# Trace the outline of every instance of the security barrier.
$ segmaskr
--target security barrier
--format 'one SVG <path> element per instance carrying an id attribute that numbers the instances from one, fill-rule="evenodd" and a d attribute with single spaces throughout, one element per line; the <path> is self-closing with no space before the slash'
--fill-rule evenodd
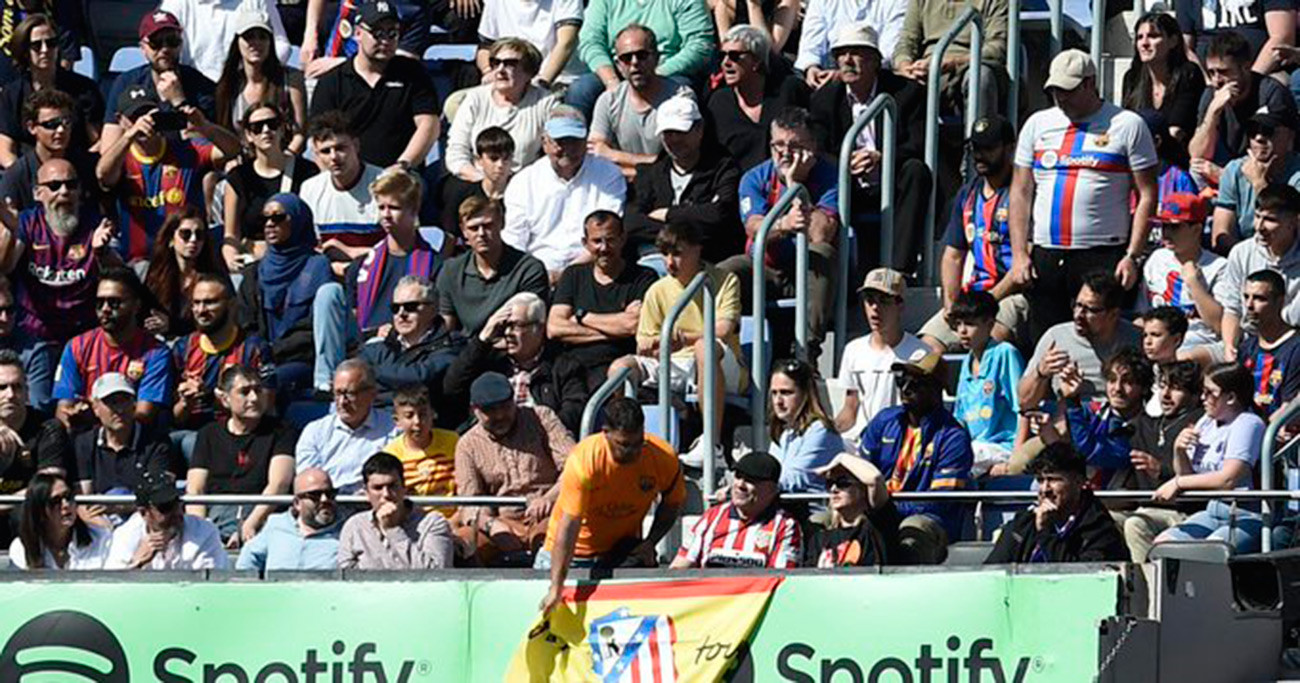
<path id="1" fill-rule="evenodd" d="M 18 672 L 45 680 L 95 680 L 107 683 L 254 683 L 376 681 L 421 683 L 496 682 L 506 680 L 504 672 L 537 618 L 536 606 L 548 586 L 542 575 L 524 572 L 511 576 L 449 570 L 415 574 L 337 574 L 318 581 L 295 575 L 206 580 L 203 574 L 78 574 L 34 580 L 29 574 L 0 577 L 0 680 L 19 680 Z M 1118 613 L 1125 588 L 1122 568 L 1101 565 L 1055 566 L 1028 571 L 988 568 L 944 572 L 849 570 L 784 572 L 748 642 L 727 642 L 716 633 L 692 634 L 686 623 L 695 616 L 674 609 L 672 594 L 710 577 L 774 576 L 771 572 L 624 573 L 599 585 L 618 589 L 639 611 L 625 615 L 614 601 L 587 621 L 633 620 L 672 614 L 679 624 L 664 656 L 684 681 L 693 666 L 706 659 L 733 658 L 739 667 L 734 681 L 913 681 L 990 680 L 1040 683 L 1089 681 L 1098 670 L 1099 622 Z M 644 655 L 626 633 L 593 629 L 580 647 L 606 649 L 628 661 Z M 582 582 L 576 594 L 589 593 L 594 585 Z"/>

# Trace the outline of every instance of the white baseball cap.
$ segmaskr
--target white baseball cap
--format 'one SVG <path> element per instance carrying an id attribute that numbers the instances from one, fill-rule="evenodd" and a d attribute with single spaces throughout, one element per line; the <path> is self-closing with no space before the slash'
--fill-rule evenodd
<path id="1" fill-rule="evenodd" d="M 666 131 L 689 132 L 698 121 L 702 120 L 702 114 L 694 98 L 686 94 L 679 94 L 669 99 L 659 106 L 656 112 L 655 134 L 660 136 Z"/>

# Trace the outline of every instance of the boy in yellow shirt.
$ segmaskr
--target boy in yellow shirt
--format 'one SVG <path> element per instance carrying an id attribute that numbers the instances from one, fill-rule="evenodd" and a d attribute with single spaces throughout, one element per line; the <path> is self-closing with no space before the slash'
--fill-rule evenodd
<path id="1" fill-rule="evenodd" d="M 395 393 L 393 401 L 394 419 L 401 434 L 383 448 L 384 452 L 394 455 L 402 462 L 406 487 L 410 494 L 421 496 L 455 496 L 454 455 L 458 437 L 455 432 L 434 428 L 434 414 L 426 386 L 412 385 L 400 389 Z M 438 509 L 445 517 L 451 517 L 455 508 L 443 507 Z"/>

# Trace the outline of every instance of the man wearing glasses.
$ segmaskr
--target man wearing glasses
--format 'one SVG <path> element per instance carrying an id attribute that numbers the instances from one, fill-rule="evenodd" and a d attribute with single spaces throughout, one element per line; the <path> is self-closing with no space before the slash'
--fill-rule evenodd
<path id="1" fill-rule="evenodd" d="M 293 486 L 294 499 L 290 510 L 270 516 L 261 532 L 243 546 L 235 564 L 235 570 L 282 571 L 307 570 L 331 570 L 336 569 L 340 527 L 336 501 L 337 493 L 327 473 L 315 467 L 305 469 L 295 478 Z"/>
<path id="2" fill-rule="evenodd" d="M 134 420 L 150 425 L 173 397 L 174 370 L 168 348 L 143 330 L 139 322 L 139 311 L 144 289 L 134 271 L 120 266 L 102 270 L 96 290 L 95 308 L 100 326 L 71 339 L 65 347 L 56 375 L 53 397 L 59 401 L 57 415 L 70 429 L 76 423 L 86 421 L 88 390 L 106 373 L 122 373 L 132 385 L 135 393 Z"/>
<path id="3" fill-rule="evenodd" d="M 21 155 L 0 179 L 0 201 L 11 202 L 15 211 L 20 211 L 33 207 L 36 203 L 35 191 L 40 167 L 51 159 L 71 159 L 79 177 L 92 178 L 94 166 L 85 149 L 74 146 L 75 128 L 78 124 L 76 103 L 68 94 L 55 90 L 41 90 L 29 96 L 22 106 L 23 128 L 30 136 L 32 144 L 31 150 Z M 78 189 L 88 196 L 97 196 L 97 192 L 88 184 Z"/>
<path id="4" fill-rule="evenodd" d="M 399 18 L 394 4 L 386 0 L 365 3 L 361 8 L 355 34 L 359 49 L 355 56 L 320 76 L 313 94 L 310 111 L 312 117 L 327 111 L 339 110 L 349 117 L 353 128 L 360 137 L 360 153 L 363 161 L 382 167 L 398 166 L 406 170 L 422 168 L 429 149 L 439 136 L 441 106 L 430 79 L 419 61 L 396 53 L 401 30 Z"/>
<path id="5" fill-rule="evenodd" d="M 381 405 L 391 405 L 395 393 L 404 386 L 415 384 L 426 387 L 441 385 L 445 372 L 456 356 L 455 349 L 437 311 L 437 298 L 432 284 L 425 278 L 408 275 L 399 280 L 390 305 L 393 321 L 387 334 L 361 347 L 359 357 L 369 363 L 374 370 L 380 390 L 378 400 Z M 434 406 L 441 412 L 442 406 Z"/>
<path id="6" fill-rule="evenodd" d="M 335 373 L 332 387 L 334 410 L 329 414 L 306 425 L 295 448 L 296 470 L 299 474 L 314 466 L 324 470 L 342 493 L 356 493 L 362 489 L 361 469 L 364 462 L 396 436 L 395 424 L 389 411 L 373 407 L 378 391 L 373 370 L 363 359 L 349 359 L 340 364 Z"/>
<path id="7" fill-rule="evenodd" d="M 175 483 L 168 475 L 147 476 L 135 490 L 137 510 L 125 523 L 114 532 L 113 544 L 105 564 L 106 569 L 197 570 L 204 569 L 225 570 L 229 568 L 229 557 L 221 542 L 217 527 L 206 519 L 184 513 L 179 499 L 180 495 Z"/>

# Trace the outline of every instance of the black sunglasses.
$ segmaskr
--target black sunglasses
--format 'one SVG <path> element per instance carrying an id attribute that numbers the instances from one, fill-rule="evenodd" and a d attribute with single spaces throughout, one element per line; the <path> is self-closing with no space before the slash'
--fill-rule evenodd
<path id="1" fill-rule="evenodd" d="M 751 55 L 752 53 L 748 51 L 734 50 L 730 50 L 726 51 L 722 51 L 721 54 L 723 60 L 729 60 L 733 62 L 739 62 L 744 58 Z"/>
<path id="2" fill-rule="evenodd" d="M 47 120 L 36 122 L 36 125 L 45 130 L 54 131 L 60 128 L 70 127 L 71 123 L 71 118 L 67 116 L 61 116 Z"/>
<path id="3" fill-rule="evenodd" d="M 264 214 L 263 216 L 264 222 L 268 222 L 278 224 L 284 221 L 287 217 L 287 213 L 281 212 L 273 212 L 275 213 Z"/>
<path id="4" fill-rule="evenodd" d="M 38 52 L 42 52 L 48 49 L 54 49 L 58 47 L 58 41 L 54 38 L 47 38 L 43 39 L 34 39 L 30 40 L 29 45 L 30 50 Z"/>
<path id="5" fill-rule="evenodd" d="M 635 60 L 644 62 L 648 60 L 657 53 L 644 49 L 618 54 L 616 59 L 625 64 L 630 64 Z"/>
<path id="6" fill-rule="evenodd" d="M 164 34 L 151 36 L 146 40 L 152 49 L 157 50 L 168 48 L 179 48 L 182 44 L 182 36 L 178 33 L 169 32 Z"/>
<path id="7" fill-rule="evenodd" d="M 310 491 L 305 491 L 297 494 L 295 498 L 302 499 L 307 499 L 312 501 L 318 503 L 323 499 L 328 499 L 332 500 L 336 498 L 337 494 L 337 489 L 333 488 L 327 488 Z"/>
<path id="8" fill-rule="evenodd" d="M 845 476 L 840 476 L 829 480 L 828 483 L 828 487 L 837 488 L 841 490 L 846 490 L 860 483 L 857 480 L 851 477 Z"/>
<path id="9" fill-rule="evenodd" d="M 274 131 L 279 130 L 281 123 L 280 119 L 274 117 L 257 121 L 250 121 L 247 127 L 249 131 L 255 134 L 259 134 L 265 131 Z"/>
<path id="10" fill-rule="evenodd" d="M 65 502 L 75 504 L 76 500 L 75 494 L 70 491 L 65 493 L 53 496 L 51 496 L 47 502 L 47 505 L 51 507 L 59 507 Z"/>
<path id="11" fill-rule="evenodd" d="M 120 297 L 96 297 L 96 309 L 106 306 L 114 310 L 120 309 L 125 303 L 125 299 Z"/>
<path id="12" fill-rule="evenodd" d="M 366 29 L 376 40 L 395 40 L 399 38 L 401 33 L 399 28 L 395 28 L 379 29 L 366 26 L 363 23 L 362 27 Z"/>
<path id="13" fill-rule="evenodd" d="M 59 179 L 51 180 L 40 183 L 41 186 L 53 192 L 57 192 L 65 188 L 69 190 L 74 191 L 79 188 L 79 180 L 75 178 L 70 179 Z"/>
<path id="14" fill-rule="evenodd" d="M 518 68 L 522 60 L 519 58 L 505 58 L 489 57 L 489 66 L 493 69 L 503 66 L 513 68 Z"/>
<path id="15" fill-rule="evenodd" d="M 390 310 L 394 316 L 400 312 L 404 312 L 410 314 L 416 314 L 427 302 L 415 301 L 397 303 L 396 302 L 390 303 Z"/>
<path id="16" fill-rule="evenodd" d="M 191 229 L 178 229 L 176 232 L 177 236 L 183 241 L 196 241 L 205 236 L 202 231 Z"/>

